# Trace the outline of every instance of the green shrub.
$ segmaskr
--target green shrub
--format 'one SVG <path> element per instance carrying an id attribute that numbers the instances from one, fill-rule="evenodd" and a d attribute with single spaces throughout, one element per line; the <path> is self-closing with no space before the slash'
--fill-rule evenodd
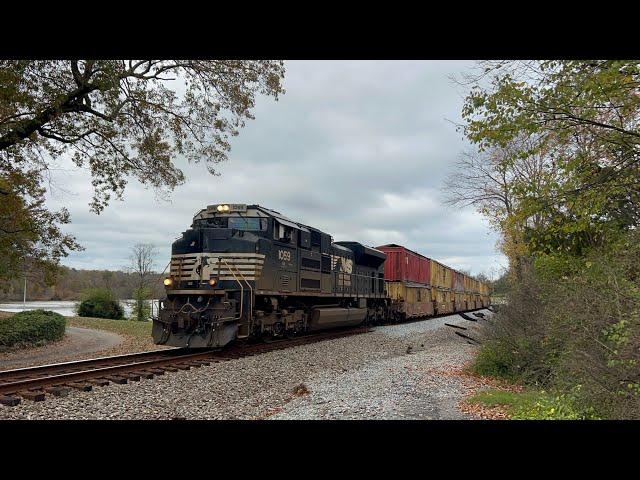
<path id="1" fill-rule="evenodd" d="M 592 409 L 582 410 L 576 405 L 572 396 L 565 394 L 554 394 L 541 390 L 527 390 L 520 392 L 513 392 L 498 390 L 488 390 L 479 392 L 469 399 L 469 403 L 479 403 L 490 407 L 497 406 L 505 406 L 510 419 L 529 420 L 569 420 L 600 419 Z"/>
<path id="2" fill-rule="evenodd" d="M 494 342 L 486 343 L 482 345 L 475 359 L 472 369 L 477 374 L 483 376 L 495 377 L 513 381 L 518 380 L 518 368 L 516 368 L 516 363 L 513 353 L 509 347 L 495 340 Z"/>
<path id="3" fill-rule="evenodd" d="M 40 344 L 50 341 L 60 340 L 64 336 L 66 322 L 63 316 L 54 312 L 42 310 L 33 310 L 18 313 L 6 319 L 0 321 L 0 348 L 7 348 L 17 346 L 36 344 Z"/>
<path id="4" fill-rule="evenodd" d="M 508 299 L 480 336 L 483 344 L 473 366 L 475 372 L 483 375 L 499 377 L 536 389 L 541 389 L 571 396 L 571 404 L 581 412 L 596 412 L 599 417 L 610 419 L 640 419 L 640 362 L 637 357 L 640 346 L 640 239 L 640 232 L 633 231 L 622 241 L 593 251 L 578 258 L 571 258 L 563 254 L 540 256 L 531 268 L 524 270 L 509 292 Z M 542 408 L 559 409 L 558 405 L 541 402 Z"/>
<path id="5" fill-rule="evenodd" d="M 102 288 L 97 288 L 86 291 L 81 302 L 78 305 L 76 311 L 79 316 L 86 317 L 91 317 L 113 319 L 124 319 L 124 309 L 111 290 Z"/>

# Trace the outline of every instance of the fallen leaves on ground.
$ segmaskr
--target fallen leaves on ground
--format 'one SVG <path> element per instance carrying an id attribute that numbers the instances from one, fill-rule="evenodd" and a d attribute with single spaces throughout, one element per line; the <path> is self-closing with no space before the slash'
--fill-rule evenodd
<path id="1" fill-rule="evenodd" d="M 520 392 L 523 390 L 520 386 L 508 384 L 499 380 L 488 377 L 477 376 L 469 372 L 468 365 L 462 365 L 446 364 L 439 367 L 434 367 L 425 369 L 421 369 L 412 365 L 407 365 L 406 368 L 421 374 L 421 381 L 425 388 L 434 388 L 445 379 L 456 379 L 465 398 L 458 403 L 458 409 L 462 412 L 481 419 L 504 420 L 509 418 L 505 407 L 501 406 L 490 407 L 480 404 L 470 403 L 466 400 L 471 397 L 481 390 L 490 388 L 514 392 Z"/>

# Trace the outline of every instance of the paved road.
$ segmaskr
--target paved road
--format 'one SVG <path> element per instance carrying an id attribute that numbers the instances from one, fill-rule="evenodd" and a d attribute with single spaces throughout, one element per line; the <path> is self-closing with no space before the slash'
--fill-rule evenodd
<path id="1" fill-rule="evenodd" d="M 0 370 L 4 370 L 39 364 L 46 364 L 67 361 L 68 357 L 81 354 L 97 352 L 111 348 L 122 343 L 123 338 L 117 334 L 104 331 L 68 326 L 63 340 L 47 345 L 3 354 L 0 358 Z"/>

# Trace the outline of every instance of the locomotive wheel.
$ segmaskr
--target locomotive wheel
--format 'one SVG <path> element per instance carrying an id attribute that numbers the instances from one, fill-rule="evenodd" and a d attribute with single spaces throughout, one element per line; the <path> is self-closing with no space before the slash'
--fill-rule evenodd
<path id="1" fill-rule="evenodd" d="M 273 326 L 273 332 L 274 336 L 280 336 L 284 333 L 285 327 L 284 328 L 284 323 L 280 322 L 276 322 Z"/>

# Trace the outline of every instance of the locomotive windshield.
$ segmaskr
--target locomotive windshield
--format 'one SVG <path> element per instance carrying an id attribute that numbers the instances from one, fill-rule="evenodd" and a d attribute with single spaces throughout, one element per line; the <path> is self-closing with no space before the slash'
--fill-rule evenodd
<path id="1" fill-rule="evenodd" d="M 266 231 L 268 227 L 267 220 L 266 218 L 252 217 L 213 217 L 204 219 L 196 220 L 195 224 L 202 227 L 215 228 L 228 228 L 246 231 Z"/>
<path id="2" fill-rule="evenodd" d="M 214 218 L 199 219 L 194 222 L 194 224 L 201 227 L 218 228 L 227 228 L 227 217 L 212 217 Z"/>
<path id="3" fill-rule="evenodd" d="M 267 218 L 249 217 L 228 217 L 228 228 L 232 228 L 240 230 L 249 231 L 267 231 Z"/>

